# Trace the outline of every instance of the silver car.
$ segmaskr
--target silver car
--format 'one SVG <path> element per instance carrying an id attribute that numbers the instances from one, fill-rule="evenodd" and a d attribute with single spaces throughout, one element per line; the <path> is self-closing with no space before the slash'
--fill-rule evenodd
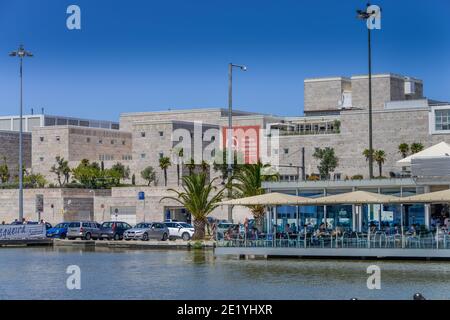
<path id="1" fill-rule="evenodd" d="M 78 238 L 85 240 L 98 239 L 100 236 L 100 226 L 98 223 L 91 221 L 78 221 L 76 222 L 70 222 L 68 227 L 67 234 L 67 239 L 72 240 Z"/>
<path id="2" fill-rule="evenodd" d="M 122 237 L 126 240 L 140 240 L 147 241 L 151 239 L 166 241 L 169 236 L 169 229 L 162 223 L 154 222 L 148 223 L 140 223 L 131 229 L 125 231 Z"/>

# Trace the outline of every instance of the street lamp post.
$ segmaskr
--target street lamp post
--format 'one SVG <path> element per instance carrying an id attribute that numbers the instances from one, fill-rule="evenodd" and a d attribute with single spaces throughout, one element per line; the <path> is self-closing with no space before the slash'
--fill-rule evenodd
<path id="1" fill-rule="evenodd" d="M 23 58 L 28 57 L 32 57 L 33 55 L 32 53 L 24 49 L 23 45 L 20 45 L 18 50 L 14 51 L 9 54 L 12 57 L 18 57 L 20 60 L 20 117 L 19 132 L 20 130 L 19 137 L 19 221 L 22 221 L 23 217 L 23 122 L 23 62 Z"/>
<path id="2" fill-rule="evenodd" d="M 227 150 L 228 148 L 227 157 L 227 161 L 228 167 L 227 165 L 228 184 L 229 182 L 228 191 L 228 196 L 230 199 L 232 195 L 231 182 L 233 172 L 234 154 L 232 151 L 232 118 L 232 75 L 234 67 L 241 69 L 243 71 L 247 71 L 247 67 L 243 65 L 236 65 L 232 63 L 229 63 L 228 74 L 229 81 L 228 90 L 228 120 L 227 143 Z M 228 207 L 228 220 L 232 222 L 232 207 L 230 204 Z"/>
<path id="3" fill-rule="evenodd" d="M 369 178 L 372 179 L 373 177 L 373 138 L 372 115 L 372 64 L 371 35 L 371 31 L 374 27 L 371 25 L 369 25 L 370 21 L 377 13 L 375 10 L 372 10 L 373 5 L 372 7 L 368 2 L 366 10 L 357 10 L 357 15 L 358 19 L 366 21 L 368 32 L 368 83 L 369 89 L 368 87 L 369 93 L 368 91 L 369 97 L 369 153 L 368 157 L 369 165 Z"/>

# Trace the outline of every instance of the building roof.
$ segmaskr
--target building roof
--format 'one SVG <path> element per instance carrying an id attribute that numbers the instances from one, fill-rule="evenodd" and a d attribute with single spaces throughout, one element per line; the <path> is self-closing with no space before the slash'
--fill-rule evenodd
<path id="1" fill-rule="evenodd" d="M 410 166 L 411 164 L 411 160 L 415 158 L 426 158 L 443 157 L 450 156 L 450 145 L 445 142 L 441 142 L 426 149 L 414 154 L 407 157 L 398 161 L 397 160 L 397 165 L 402 166 Z"/>

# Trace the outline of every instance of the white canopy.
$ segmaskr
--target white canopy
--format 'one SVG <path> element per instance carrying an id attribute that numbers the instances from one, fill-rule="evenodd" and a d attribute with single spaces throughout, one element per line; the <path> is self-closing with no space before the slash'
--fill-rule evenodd
<path id="1" fill-rule="evenodd" d="M 363 191 L 362 190 L 340 194 L 311 199 L 306 204 L 313 205 L 325 205 L 348 204 L 386 204 L 396 202 L 398 198 L 394 196 L 386 195 L 382 194 Z"/>
<path id="2" fill-rule="evenodd" d="M 445 142 L 441 142 L 428 148 L 421 151 L 405 158 L 398 161 L 397 160 L 397 165 L 400 166 L 410 166 L 411 164 L 411 160 L 414 158 L 424 158 L 441 157 L 450 156 L 450 145 Z"/>
<path id="3" fill-rule="evenodd" d="M 299 205 L 310 200 L 307 198 L 301 197 L 280 193 L 272 192 L 274 193 L 268 193 L 261 195 L 249 197 L 230 200 L 221 202 L 221 205 L 234 205 L 247 206 L 262 205 L 266 206 L 283 205 Z"/>

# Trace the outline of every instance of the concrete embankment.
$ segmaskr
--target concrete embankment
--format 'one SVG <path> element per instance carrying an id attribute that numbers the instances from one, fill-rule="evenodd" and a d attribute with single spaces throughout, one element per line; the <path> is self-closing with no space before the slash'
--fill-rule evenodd
<path id="1" fill-rule="evenodd" d="M 137 249 L 177 249 L 181 250 L 200 249 L 211 249 L 215 247 L 215 241 L 184 241 L 180 240 L 170 241 L 121 241 L 89 240 L 68 240 L 54 239 L 52 244 L 56 247 L 70 247 L 103 248 Z"/>

